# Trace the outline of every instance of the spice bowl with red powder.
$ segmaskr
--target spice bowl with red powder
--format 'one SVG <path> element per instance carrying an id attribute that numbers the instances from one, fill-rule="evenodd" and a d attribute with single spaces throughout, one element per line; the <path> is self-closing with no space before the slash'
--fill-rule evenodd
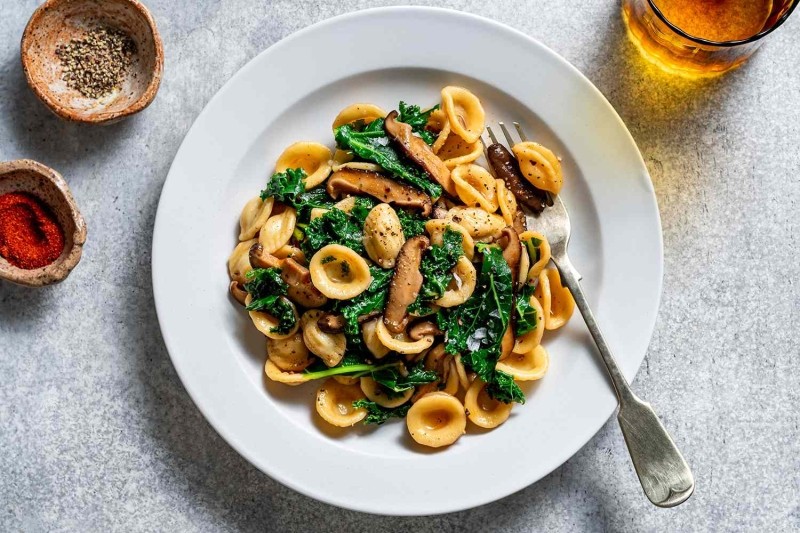
<path id="1" fill-rule="evenodd" d="M 46 166 L 31 160 L 0 162 L 0 278 L 26 286 L 39 287 L 62 281 L 73 270 L 80 260 L 86 237 L 86 226 L 66 182 L 60 174 Z"/>
<path id="2" fill-rule="evenodd" d="M 110 124 L 142 110 L 152 102 L 159 88 L 163 69 L 163 47 L 156 25 L 147 8 L 137 0 L 47 0 L 34 12 L 23 34 L 21 45 L 21 59 L 27 82 L 39 99 L 54 113 L 67 120 L 95 124 Z"/>

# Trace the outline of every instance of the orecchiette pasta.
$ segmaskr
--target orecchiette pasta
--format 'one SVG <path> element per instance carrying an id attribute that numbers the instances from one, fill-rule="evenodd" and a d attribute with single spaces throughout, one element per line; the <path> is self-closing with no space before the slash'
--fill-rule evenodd
<path id="1" fill-rule="evenodd" d="M 475 379 L 467 391 L 465 396 L 464 403 L 470 421 L 479 426 L 485 428 L 494 428 L 500 425 L 509 418 L 513 404 L 501 402 L 490 397 L 486 390 L 486 383 L 479 379 Z"/>
<path id="2" fill-rule="evenodd" d="M 540 189 L 556 194 L 560 192 L 563 182 L 561 164 L 559 160 L 551 150 L 535 142 L 523 142 L 515 145 L 512 149 L 519 163 L 520 170 L 523 175 L 531 184 Z"/>
<path id="3" fill-rule="evenodd" d="M 395 408 L 405 403 L 410 399 L 414 392 L 413 387 L 407 390 L 390 397 L 384 389 L 373 379 L 369 377 L 362 377 L 360 380 L 360 386 L 362 391 L 368 399 L 383 407 L 390 408 Z"/>
<path id="4" fill-rule="evenodd" d="M 538 345 L 533 349 L 524 353 L 513 353 L 507 358 L 497 363 L 496 369 L 503 371 L 513 376 L 515 380 L 522 381 L 531 381 L 541 379 L 545 374 L 549 365 L 549 355 L 543 346 Z"/>
<path id="5" fill-rule="evenodd" d="M 511 148 L 515 156 L 491 152 L 483 159 L 484 108 L 476 95 L 464 88 L 450 85 L 441 90 L 441 108 L 402 104 L 389 114 L 376 105 L 359 103 L 344 108 L 333 121 L 335 143 L 297 142 L 286 148 L 276 162 L 272 185 L 247 202 L 239 216 L 239 241 L 227 261 L 231 299 L 245 306 L 256 329 L 266 336 L 265 375 L 269 381 L 293 386 L 319 380 L 315 406 L 321 420 L 338 427 L 380 423 L 402 416 L 414 441 L 430 448 L 451 445 L 466 431 L 467 417 L 478 427 L 495 428 L 509 419 L 513 401 L 523 403 L 525 395 L 516 382 L 538 380 L 548 371 L 549 355 L 541 343 L 545 329 L 561 328 L 573 312 L 574 302 L 555 269 L 547 270 L 552 254 L 544 234 L 528 230 L 525 208 L 538 209 L 536 201 L 517 188 L 518 177 L 507 173 L 517 162 L 524 178 L 537 187 L 558 194 L 563 180 L 560 159 L 538 143 L 522 142 Z M 448 230 L 461 235 L 462 248 L 457 245 Z"/>
<path id="6" fill-rule="evenodd" d="M 290 305 L 295 318 L 295 325 L 286 333 L 280 333 L 276 331 L 279 325 L 279 321 L 274 317 L 262 311 L 248 311 L 251 319 L 257 330 L 270 339 L 284 339 L 292 336 L 299 330 L 299 318 L 294 303 L 290 300 L 284 299 Z M 249 305 L 253 298 L 248 294 L 245 304 Z"/>
<path id="7" fill-rule="evenodd" d="M 542 271 L 539 276 L 539 282 L 534 293 L 541 303 L 543 311 L 545 329 L 550 330 L 558 329 L 566 323 L 572 315 L 575 303 L 571 294 L 568 289 L 562 286 L 558 270 L 553 268 L 549 268 Z"/>
<path id="8" fill-rule="evenodd" d="M 259 234 L 259 242 L 262 246 L 265 253 L 272 254 L 284 245 L 288 243 L 291 238 L 295 228 L 296 220 L 296 213 L 294 209 L 287 207 L 282 213 L 269 217 Z"/>
<path id="9" fill-rule="evenodd" d="M 384 110 L 374 104 L 364 103 L 357 103 L 348 106 L 338 113 L 332 125 L 334 129 L 343 125 L 352 123 L 359 120 L 368 123 L 380 118 L 385 118 L 387 114 Z"/>
<path id="10" fill-rule="evenodd" d="M 276 172 L 283 172 L 288 169 L 300 168 L 306 172 L 305 188 L 310 189 L 319 185 L 330 175 L 332 154 L 329 148 L 318 143 L 312 142 L 296 142 L 285 149 L 278 159 L 276 165 Z"/>
<path id="11" fill-rule="evenodd" d="M 469 143 L 477 142 L 484 129 L 485 115 L 483 108 L 478 98 L 468 90 L 461 87 L 449 86 L 442 89 L 441 93 L 443 108 L 450 124 L 451 131 Z"/>
<path id="12" fill-rule="evenodd" d="M 480 207 L 488 213 L 494 213 L 498 208 L 498 200 L 496 188 L 495 179 L 489 172 L 482 167 L 472 164 L 456 166 L 451 173 L 451 177 L 455 185 L 457 193 L 462 202 L 466 205 Z"/>
<path id="13" fill-rule="evenodd" d="M 363 231 L 364 235 L 363 241 L 366 252 L 373 261 L 383 268 L 394 268 L 396 258 L 405 241 L 401 223 L 394 209 L 388 204 L 381 203 L 374 207 L 365 219 Z"/>
<path id="14" fill-rule="evenodd" d="M 462 246 L 465 256 L 471 261 L 474 256 L 474 241 L 471 236 L 463 226 L 452 220 L 451 221 L 434 219 L 435 220 L 428 220 L 425 224 L 425 229 L 429 236 L 432 245 L 441 245 L 444 232 L 449 228 L 462 234 Z"/>
<path id="15" fill-rule="evenodd" d="M 449 210 L 444 220 L 457 223 L 465 229 L 475 239 L 484 239 L 495 235 L 506 226 L 504 219 L 500 216 L 493 213 L 489 213 L 480 208 L 456 206 Z"/>
<path id="16" fill-rule="evenodd" d="M 386 327 L 383 320 L 379 320 L 376 325 L 375 332 L 380 342 L 386 347 L 391 350 L 401 354 L 417 354 L 431 347 L 435 338 L 431 335 L 427 335 L 416 341 L 411 340 L 405 333 L 395 334 L 391 333 Z"/>
<path id="17" fill-rule="evenodd" d="M 366 410 L 362 408 L 355 408 L 352 403 L 365 397 L 359 386 L 354 384 L 350 385 L 343 384 L 333 379 L 328 379 L 318 388 L 316 396 L 316 411 L 326 422 L 339 427 L 351 427 L 366 417 Z"/>
<path id="18" fill-rule="evenodd" d="M 242 211 L 240 218 L 240 228 L 239 241 L 252 240 L 267 221 L 271 213 L 274 201 L 272 197 L 263 200 L 258 196 L 252 199 L 247 203 Z"/>
<path id="19" fill-rule="evenodd" d="M 302 332 L 302 337 L 307 349 L 321 359 L 327 366 L 332 367 L 338 364 L 342 359 L 346 351 L 347 344 L 345 335 L 341 333 L 328 333 L 323 331 L 319 328 L 318 321 L 322 314 L 322 310 L 307 310 L 301 318 Z"/>
<path id="20" fill-rule="evenodd" d="M 477 274 L 475 268 L 472 263 L 465 255 L 459 258 L 453 271 L 453 279 L 442 297 L 434 301 L 435 304 L 444 307 L 452 307 L 460 305 L 467 301 L 474 291 L 477 283 Z"/>
<path id="21" fill-rule="evenodd" d="M 228 261 L 228 266 L 230 279 L 238 282 L 243 285 L 246 281 L 246 274 L 252 269 L 249 258 L 250 247 L 257 242 L 256 238 L 251 240 L 240 242 L 235 248 Z"/>
<path id="22" fill-rule="evenodd" d="M 311 260 L 309 267 L 312 280 L 316 288 L 323 294 L 329 298 L 341 300 L 353 298 L 363 292 L 368 287 L 372 280 L 368 265 L 364 259 L 353 250 L 342 245 L 334 244 L 325 246 L 315 253 Z"/>
<path id="23" fill-rule="evenodd" d="M 408 429 L 412 437 L 417 443 L 432 447 L 438 447 L 450 445 L 460 438 L 466 431 L 466 416 L 464 407 L 458 399 L 444 392 L 432 392 L 418 399 L 409 410 L 406 419 Z"/>

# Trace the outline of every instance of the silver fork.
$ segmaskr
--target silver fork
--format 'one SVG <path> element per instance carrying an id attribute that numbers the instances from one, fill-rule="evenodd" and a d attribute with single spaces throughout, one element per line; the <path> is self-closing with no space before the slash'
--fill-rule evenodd
<path id="1" fill-rule="evenodd" d="M 600 330 L 579 282 L 581 276 L 572 264 L 567 254 L 567 248 L 570 236 L 570 221 L 566 208 L 559 197 L 555 195 L 553 204 L 537 216 L 527 215 L 528 222 L 547 236 L 551 249 L 551 256 L 560 274 L 563 285 L 568 288 L 595 342 L 616 394 L 619 405 L 618 419 L 635 469 L 645 493 L 651 502 L 660 507 L 671 507 L 681 504 L 690 497 L 694 489 L 694 480 L 691 470 L 652 407 L 634 394 L 614 358 Z M 498 123 L 510 147 L 515 144 L 503 121 Z M 522 142 L 528 141 L 519 123 L 513 122 Z M 487 127 L 487 131 L 493 143 L 498 143 L 493 131 Z"/>

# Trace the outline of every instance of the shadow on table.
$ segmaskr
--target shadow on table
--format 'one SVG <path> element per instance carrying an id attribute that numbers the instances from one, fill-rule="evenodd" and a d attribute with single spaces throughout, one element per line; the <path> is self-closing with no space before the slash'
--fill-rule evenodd
<path id="1" fill-rule="evenodd" d="M 78 159 L 91 157 L 93 161 L 101 162 L 114 156 L 114 147 L 125 138 L 125 133 L 133 126 L 136 116 L 130 117 L 120 122 L 105 126 L 90 125 L 71 122 L 61 119 L 54 114 L 39 100 L 28 86 L 17 56 L 13 56 L 3 71 L 11 74 L 3 81 L 6 88 L 3 96 L 12 101 L 8 108 L 16 110 L 3 118 L 9 122 L 16 142 L 21 149 L 13 158 L 23 158 L 34 159 L 58 170 L 68 167 Z M 79 176 L 64 176 L 68 181 Z M 10 158 L 7 154 L 1 153 L 3 159 Z"/>

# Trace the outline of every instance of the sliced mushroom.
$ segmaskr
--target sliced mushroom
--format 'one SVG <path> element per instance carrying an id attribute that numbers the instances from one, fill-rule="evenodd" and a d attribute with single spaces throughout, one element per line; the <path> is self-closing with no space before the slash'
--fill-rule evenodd
<path id="1" fill-rule="evenodd" d="M 288 257 L 282 261 L 281 273 L 281 277 L 289 286 L 287 294 L 293 301 L 305 307 L 310 308 L 319 307 L 327 303 L 328 299 L 313 285 L 309 270 L 290 257 Z"/>
<path id="2" fill-rule="evenodd" d="M 499 143 L 494 143 L 487 148 L 487 158 L 497 177 L 501 178 L 512 192 L 518 201 L 529 208 L 535 213 L 539 213 L 553 204 L 553 200 L 546 192 L 536 188 L 523 179 L 516 159 L 509 150 Z"/>
<path id="3" fill-rule="evenodd" d="M 432 213 L 432 219 L 445 219 L 447 215 L 448 209 L 444 202 L 440 199 L 434 203 Z"/>
<path id="4" fill-rule="evenodd" d="M 345 321 L 344 316 L 328 312 L 323 314 L 318 321 L 318 326 L 323 332 L 330 333 L 340 333 L 344 331 L 345 327 Z M 380 315 L 380 311 L 372 311 L 372 312 L 359 316 L 357 320 L 359 324 L 366 322 Z"/>
<path id="5" fill-rule="evenodd" d="M 518 234 L 515 229 L 509 226 L 500 231 L 493 239 L 503 250 L 503 256 L 510 268 L 512 273 L 512 280 L 518 279 L 518 272 L 522 250 Z"/>
<path id="6" fill-rule="evenodd" d="M 375 172 L 358 170 L 347 168 L 342 168 L 331 175 L 327 183 L 327 191 L 330 196 L 336 199 L 344 195 L 369 195 L 383 202 L 405 208 L 417 210 L 424 216 L 428 216 L 431 212 L 432 204 L 429 196 L 409 185 L 403 184 Z"/>
<path id="7" fill-rule="evenodd" d="M 263 245 L 257 242 L 250 248 L 249 255 L 250 264 L 254 268 L 279 268 L 281 265 L 281 260 L 274 256 L 264 251 Z"/>
<path id="8" fill-rule="evenodd" d="M 397 121 L 398 111 L 393 111 L 385 117 L 384 127 L 388 136 L 395 141 L 405 155 L 417 164 L 451 196 L 456 197 L 457 195 L 455 184 L 450 176 L 450 171 L 441 159 L 435 154 L 425 141 L 413 134 L 412 127 L 408 124 Z"/>
<path id="9" fill-rule="evenodd" d="M 513 221 L 513 227 L 519 235 L 527 231 L 527 219 L 524 212 L 518 209 L 514 214 Z"/>
<path id="10" fill-rule="evenodd" d="M 246 305 L 245 301 L 248 294 L 247 292 L 238 281 L 232 281 L 229 286 L 230 292 L 233 298 L 242 305 Z"/>
<path id="11" fill-rule="evenodd" d="M 442 335 L 443 333 L 432 321 L 422 321 L 413 325 L 408 332 L 409 337 L 413 340 L 419 340 L 427 335 Z"/>
<path id="12" fill-rule="evenodd" d="M 406 241 L 401 249 L 396 261 L 396 265 L 389 288 L 386 307 L 384 313 L 384 324 L 391 333 L 400 333 L 405 330 L 409 319 L 407 310 L 408 306 L 416 300 L 423 281 L 423 277 L 419 270 L 422 255 L 429 245 L 429 239 L 422 234 Z"/>

